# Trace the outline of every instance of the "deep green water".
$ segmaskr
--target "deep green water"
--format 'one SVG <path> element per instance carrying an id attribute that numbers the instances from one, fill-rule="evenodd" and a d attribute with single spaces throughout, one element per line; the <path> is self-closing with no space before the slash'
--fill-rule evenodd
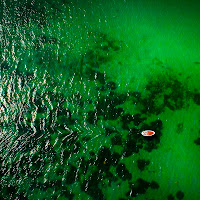
<path id="1" fill-rule="evenodd" d="M 169 200 L 177 199 L 194 200 L 200 199 L 200 163 L 199 159 L 200 141 L 200 70 L 200 41 L 199 37 L 200 27 L 199 3 L 195 1 L 141 1 L 137 0 L 85 1 L 70 1 L 66 0 L 54 1 L 15 1 L 1 0 L 0 25 L 0 63 L 1 67 L 0 84 L 0 176 L 0 199 L 5 200 L 43 199 L 76 200 Z M 156 135 L 149 137 L 143 137 L 141 132 L 149 129 L 155 131 Z"/>

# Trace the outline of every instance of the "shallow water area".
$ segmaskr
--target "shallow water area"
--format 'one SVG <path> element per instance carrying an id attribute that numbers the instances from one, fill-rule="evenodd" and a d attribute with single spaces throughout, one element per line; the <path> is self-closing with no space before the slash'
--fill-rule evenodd
<path id="1" fill-rule="evenodd" d="M 11 1 L 3 0 L 2 15 L 0 25 L 1 56 L 0 61 L 1 68 L 0 83 L 0 156 L 0 199 L 40 199 L 121 200 L 196 199 L 200 199 L 199 164 L 198 154 L 200 142 L 199 116 L 200 112 L 199 65 L 200 61 L 199 30 L 199 12 L 200 4 L 196 1 L 184 1 L 180 2 L 168 1 L 110 1 L 36 1 Z M 150 137 L 144 137 L 141 133 L 146 130 L 152 130 L 156 133 Z"/>

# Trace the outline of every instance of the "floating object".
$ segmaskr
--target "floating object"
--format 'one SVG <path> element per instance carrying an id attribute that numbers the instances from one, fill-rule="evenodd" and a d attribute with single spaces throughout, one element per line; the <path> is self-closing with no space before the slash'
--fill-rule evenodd
<path id="1" fill-rule="evenodd" d="M 151 136 L 155 135 L 155 132 L 151 130 L 146 130 L 141 133 L 143 136 Z"/>

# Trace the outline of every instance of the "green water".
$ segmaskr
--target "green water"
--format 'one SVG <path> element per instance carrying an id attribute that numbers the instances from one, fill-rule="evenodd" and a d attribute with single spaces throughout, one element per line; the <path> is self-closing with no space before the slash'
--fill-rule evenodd
<path id="1" fill-rule="evenodd" d="M 171 200 L 175 199 L 196 200 L 200 199 L 200 163 L 199 159 L 200 131 L 199 119 L 200 113 L 200 41 L 199 37 L 200 27 L 199 3 L 195 1 L 141 1 L 137 0 L 85 1 L 11 1 L 3 0 L 1 4 L 0 43 L 1 63 L 0 92 L 0 173 L 1 177 L 0 186 L 0 199 L 19 200 L 23 199 L 96 200 Z M 156 134 L 150 137 L 145 137 L 140 133 L 145 130 L 153 130 Z"/>

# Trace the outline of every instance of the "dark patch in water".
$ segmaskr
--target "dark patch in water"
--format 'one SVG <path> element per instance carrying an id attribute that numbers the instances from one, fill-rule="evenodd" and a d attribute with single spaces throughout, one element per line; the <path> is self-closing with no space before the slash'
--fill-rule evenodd
<path id="1" fill-rule="evenodd" d="M 167 198 L 169 200 L 175 200 L 175 197 L 171 194 L 169 194 Z"/>
<path id="2" fill-rule="evenodd" d="M 194 93 L 193 100 L 195 104 L 200 105 L 200 93 Z"/>
<path id="3" fill-rule="evenodd" d="M 200 138 L 196 138 L 198 139 L 194 140 L 194 142 L 196 145 L 200 145 Z"/>
<path id="4" fill-rule="evenodd" d="M 184 197 L 184 193 L 182 191 L 178 191 L 176 194 L 176 196 L 178 200 L 182 200 Z"/>
<path id="5" fill-rule="evenodd" d="M 138 161 L 137 159 L 137 165 L 140 170 L 143 171 L 147 165 L 148 166 L 150 163 L 150 161 L 148 160 L 139 159 Z"/>

